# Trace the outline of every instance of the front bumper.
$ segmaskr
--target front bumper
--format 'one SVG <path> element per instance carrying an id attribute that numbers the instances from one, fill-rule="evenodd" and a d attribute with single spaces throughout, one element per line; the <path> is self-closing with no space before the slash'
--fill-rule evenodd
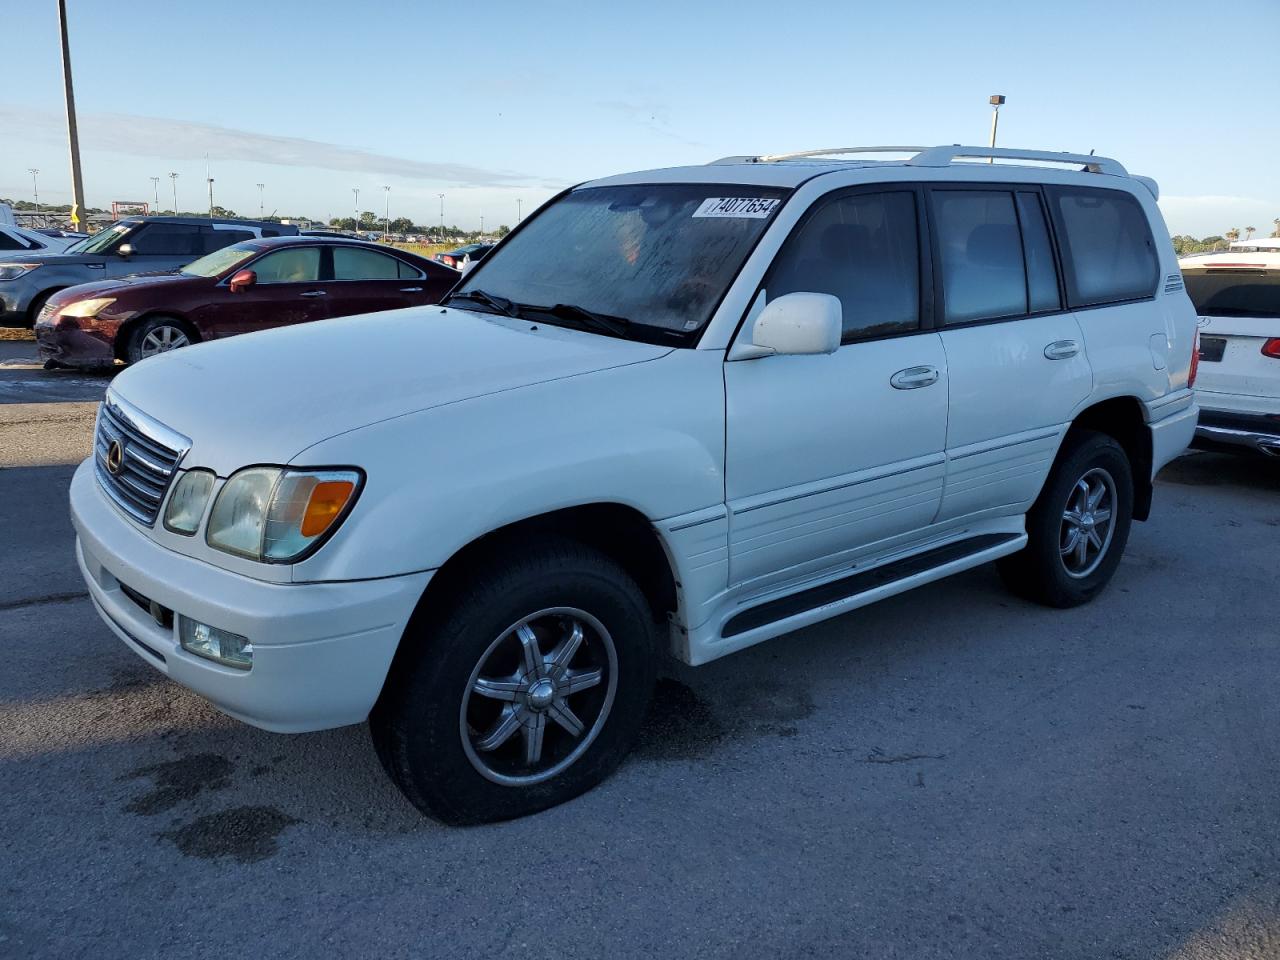
<path id="1" fill-rule="evenodd" d="M 1274 457 L 1280 457 L 1280 414 L 1258 414 L 1202 410 L 1193 445 L 1201 449 L 1220 450 L 1226 448 L 1243 448 Z"/>
<path id="2" fill-rule="evenodd" d="M 9 327 L 25 327 L 29 325 L 27 313 L 31 298 L 30 293 L 21 282 L 22 278 L 12 281 L 0 281 L 0 326 Z"/>
<path id="3" fill-rule="evenodd" d="M 365 721 L 379 694 L 404 629 L 431 576 L 431 571 L 375 580 L 300 584 L 276 584 L 255 580 L 176 553 L 157 544 L 106 500 L 87 461 L 76 470 L 71 487 L 71 516 L 77 535 L 76 556 L 96 610 L 116 635 L 152 666 L 211 701 L 217 708 L 252 725 L 278 732 L 303 732 Z M 247 671 L 224 666 L 186 652 L 178 643 L 176 621 L 165 627 L 142 602 L 144 598 L 164 609 L 248 637 L 254 645 L 253 666 Z"/>
<path id="4" fill-rule="evenodd" d="M 114 347 L 115 328 L 107 332 L 82 329 L 74 318 L 43 316 L 50 308 L 46 307 L 33 329 L 40 358 L 61 366 L 79 369 L 96 369 L 110 367 L 115 364 Z"/>

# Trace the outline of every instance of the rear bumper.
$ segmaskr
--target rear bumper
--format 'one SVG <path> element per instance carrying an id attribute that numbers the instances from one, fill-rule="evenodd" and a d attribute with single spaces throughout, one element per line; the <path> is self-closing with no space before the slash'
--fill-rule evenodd
<path id="1" fill-rule="evenodd" d="M 1203 410 L 1195 433 L 1194 446 L 1203 449 L 1242 448 L 1280 458 L 1280 414 L 1229 413 L 1211 410 Z"/>
<path id="2" fill-rule="evenodd" d="M 77 560 L 95 608 L 109 628 L 146 663 L 203 696 L 226 713 L 261 728 L 281 732 L 309 731 L 362 722 L 376 701 L 406 625 L 432 574 L 425 572 L 368 581 L 298 584 L 281 584 L 258 581 L 176 553 L 156 543 L 105 499 L 87 462 L 76 471 L 71 488 L 71 513 L 77 536 Z M 247 637 L 255 645 L 251 670 L 234 669 L 188 653 L 178 642 L 176 615 L 183 615 Z M 144 601 L 152 601 L 170 613 L 166 624 Z"/>
<path id="3" fill-rule="evenodd" d="M 1161 468 L 1186 450 L 1192 442 L 1200 412 L 1199 407 L 1193 402 L 1179 411 L 1149 423 L 1152 443 L 1152 475 L 1153 480 Z"/>

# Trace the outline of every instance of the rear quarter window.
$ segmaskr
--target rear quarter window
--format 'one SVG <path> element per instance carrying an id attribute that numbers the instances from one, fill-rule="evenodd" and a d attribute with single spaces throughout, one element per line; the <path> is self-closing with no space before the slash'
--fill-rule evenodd
<path id="1" fill-rule="evenodd" d="M 1138 201 L 1123 191 L 1076 187 L 1050 186 L 1046 187 L 1058 233 L 1070 306 L 1083 307 L 1146 298 L 1154 295 L 1159 273 L 1158 260 L 1146 215 Z"/>

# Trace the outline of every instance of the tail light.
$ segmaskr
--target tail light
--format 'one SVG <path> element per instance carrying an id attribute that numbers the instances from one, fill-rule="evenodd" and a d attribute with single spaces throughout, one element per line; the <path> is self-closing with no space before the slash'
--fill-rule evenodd
<path id="1" fill-rule="evenodd" d="M 456 262 L 455 258 L 447 255 L 442 255 L 440 259 L 446 265 L 450 267 L 456 267 Z"/>
<path id="2" fill-rule="evenodd" d="M 1194 387 L 1198 371 L 1200 348 L 1200 336 L 1198 328 L 1195 333 L 1191 355 L 1187 387 L 1189 389 Z"/>
<path id="3" fill-rule="evenodd" d="M 1261 352 L 1264 356 L 1275 359 L 1280 359 L 1280 338 L 1270 338 L 1262 345 Z"/>

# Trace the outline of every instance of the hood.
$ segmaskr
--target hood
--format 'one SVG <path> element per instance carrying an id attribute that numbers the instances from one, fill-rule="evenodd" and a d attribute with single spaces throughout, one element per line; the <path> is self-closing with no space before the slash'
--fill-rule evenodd
<path id="1" fill-rule="evenodd" d="M 58 292 L 51 300 L 56 304 L 61 304 L 104 296 L 119 295 L 124 292 L 132 292 L 135 288 L 145 291 L 164 285 L 170 288 L 179 284 L 195 285 L 217 283 L 214 279 L 165 272 L 161 273 L 141 274 L 118 278 L 105 278 L 74 285 Z"/>
<path id="2" fill-rule="evenodd" d="M 13 251 L 20 256 L 12 259 L 19 259 L 44 265 L 87 264 L 105 265 L 106 257 L 89 254 L 67 254 L 55 251 L 31 252 Z"/>
<path id="3" fill-rule="evenodd" d="M 302 324 L 198 345 L 142 361 L 118 376 L 110 389 L 130 403 L 193 441 L 183 466 L 207 466 L 222 475 L 254 463 L 285 463 L 310 446 L 332 436 L 387 419 L 488 394 L 655 359 L 671 352 L 670 348 L 452 308 L 428 306 Z"/>

